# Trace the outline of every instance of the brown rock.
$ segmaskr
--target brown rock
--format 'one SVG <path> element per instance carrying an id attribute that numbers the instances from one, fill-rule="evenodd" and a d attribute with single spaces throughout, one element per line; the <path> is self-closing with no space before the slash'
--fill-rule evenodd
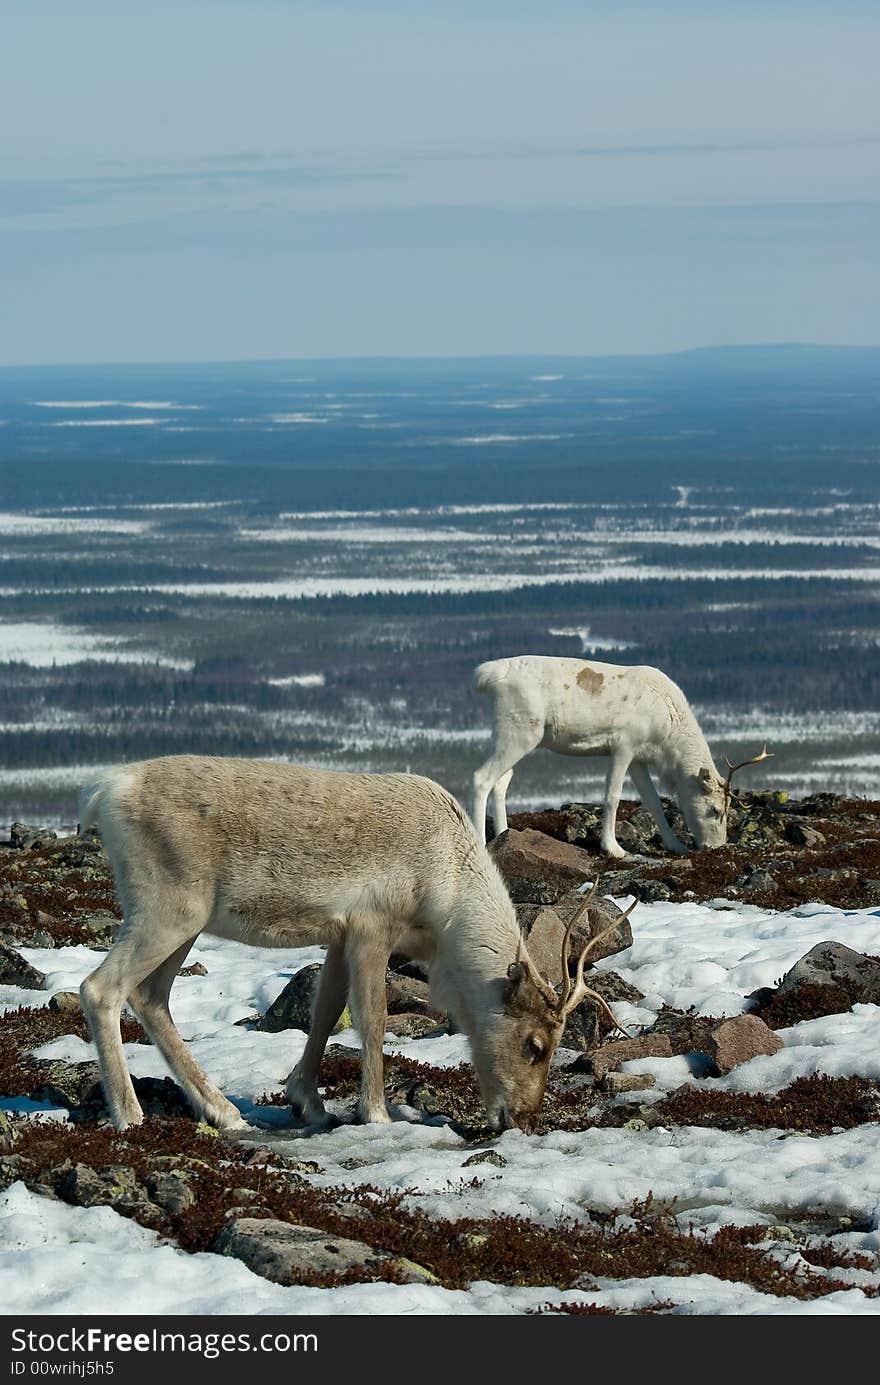
<path id="1" fill-rule="evenodd" d="M 590 1055 L 585 1061 L 598 1081 L 604 1078 L 606 1074 L 619 1068 L 621 1063 L 634 1059 L 672 1056 L 672 1046 L 667 1035 L 645 1035 L 633 1039 L 614 1041 L 604 1044 Z"/>
<path id="2" fill-rule="evenodd" d="M 520 831 L 510 829 L 492 841 L 490 849 L 515 901 L 549 902 L 562 893 L 595 877 L 597 860 L 583 849 L 531 829 Z"/>
<path id="3" fill-rule="evenodd" d="M 529 956 L 538 969 L 555 985 L 561 984 L 562 944 L 566 927 L 585 900 L 579 891 L 571 891 L 553 905 L 537 909 L 531 921 L 525 926 Z M 591 903 L 587 916 L 576 925 L 570 940 L 569 969 L 573 971 L 583 950 L 596 935 L 622 918 L 622 911 L 612 901 L 599 897 Z M 629 920 L 625 920 L 589 953 L 589 964 L 624 950 L 632 945 L 632 932 Z"/>
<path id="4" fill-rule="evenodd" d="M 757 1015 L 746 1014 L 723 1020 L 712 1028 L 705 1050 L 713 1061 L 720 1075 L 725 1075 L 744 1062 L 761 1055 L 772 1055 L 784 1047 L 782 1040 Z"/>

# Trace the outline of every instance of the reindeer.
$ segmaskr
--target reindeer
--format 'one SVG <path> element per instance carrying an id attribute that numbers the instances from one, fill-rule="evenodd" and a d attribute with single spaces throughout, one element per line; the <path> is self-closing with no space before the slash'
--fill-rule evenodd
<path id="1" fill-rule="evenodd" d="M 539 746 L 567 755 L 609 756 L 600 847 L 609 856 L 620 858 L 626 855 L 616 839 L 616 817 L 625 776 L 628 771 L 645 807 L 652 813 L 667 851 L 681 855 L 687 850 L 670 825 L 648 769 L 653 766 L 672 791 L 699 849 L 725 844 L 734 773 L 770 757 L 765 745 L 753 758 L 728 767 L 726 779 L 717 772 L 708 746 L 682 690 L 660 670 L 647 666 L 626 666 L 561 657 L 521 656 L 483 663 L 475 671 L 475 690 L 490 693 L 494 702 L 494 747 L 490 758 L 474 773 L 474 821 L 480 840 L 485 842 L 485 819 L 488 794 L 492 791 L 496 833 L 507 829 L 506 796 L 515 764 Z"/>
<path id="2" fill-rule="evenodd" d="M 108 770 L 83 792 L 80 830 L 96 824 L 108 853 L 125 919 L 103 963 L 82 982 L 80 996 L 97 1049 L 111 1120 L 121 1130 L 144 1119 L 126 1065 L 120 1037 L 120 1010 L 127 999 L 199 1115 L 220 1129 L 243 1129 L 241 1114 L 197 1065 L 172 1021 L 168 1003 L 172 982 L 201 932 L 268 947 L 328 946 L 306 1049 L 286 1085 L 290 1102 L 309 1125 L 327 1120 L 317 1083 L 326 1042 L 350 995 L 363 1046 L 359 1118 L 366 1123 L 390 1120 L 384 1096 L 382 1050 L 386 1024 L 385 968 L 393 950 L 427 965 L 434 1005 L 449 1012 L 471 1041 L 472 1057 L 491 1127 L 531 1126 L 543 1097 L 550 1061 L 571 1012 L 590 991 L 583 985 L 583 960 L 572 983 L 566 969 L 571 928 L 589 905 L 588 899 L 570 925 L 563 946 L 561 996 L 531 963 L 503 880 L 459 803 L 431 779 L 405 774 L 347 774 L 269 762 L 176 755 Z"/>

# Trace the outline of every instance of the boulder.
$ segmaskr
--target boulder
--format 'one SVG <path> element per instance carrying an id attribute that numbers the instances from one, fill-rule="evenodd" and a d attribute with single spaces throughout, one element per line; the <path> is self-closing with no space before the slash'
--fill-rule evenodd
<path id="1" fill-rule="evenodd" d="M 783 835 L 786 841 L 794 845 L 809 848 L 819 848 L 826 845 L 826 838 L 820 831 L 795 819 L 786 824 Z"/>
<path id="2" fill-rule="evenodd" d="M 744 1014 L 720 1022 L 713 1027 L 705 1050 L 713 1062 L 718 1073 L 723 1076 L 742 1064 L 757 1056 L 774 1054 L 784 1047 L 783 1040 L 756 1015 Z"/>
<path id="3" fill-rule="evenodd" d="M 11 824 L 10 833 L 10 844 L 14 849 L 23 850 L 41 849 L 57 839 L 57 833 L 49 828 L 33 826 L 17 821 Z"/>
<path id="4" fill-rule="evenodd" d="M 427 1014 L 411 1013 L 390 1014 L 386 1022 L 386 1031 L 398 1037 L 417 1039 L 427 1035 L 437 1033 L 440 1026 L 437 1019 Z"/>
<path id="5" fill-rule="evenodd" d="M 643 1090 L 653 1088 L 655 1084 L 655 1078 L 652 1074 L 632 1073 L 623 1073 L 616 1071 L 612 1071 L 605 1074 L 601 1082 L 602 1090 L 611 1095 L 617 1095 L 625 1092 Z"/>
<path id="6" fill-rule="evenodd" d="M 623 1001 L 635 1005 L 645 998 L 640 990 L 623 979 L 618 973 L 608 970 L 594 970 L 590 972 L 589 985 L 609 1003 Z"/>
<path id="7" fill-rule="evenodd" d="M 471 1155 L 463 1161 L 461 1167 L 465 1168 L 483 1164 L 488 1164 L 497 1167 L 506 1167 L 509 1161 L 496 1150 L 490 1149 L 481 1151 Z"/>
<path id="8" fill-rule="evenodd" d="M 788 970 L 778 985 L 779 994 L 787 994 L 802 985 L 828 985 L 841 986 L 853 992 L 853 1002 L 880 1004 L 880 959 L 857 952 L 838 942 L 826 941 L 816 945 Z"/>
<path id="9" fill-rule="evenodd" d="M 581 848 L 531 829 L 521 830 L 509 829 L 491 842 L 490 849 L 496 864 L 504 877 L 512 898 L 518 902 L 551 902 L 564 892 L 595 878 L 597 859 Z"/>
<path id="10" fill-rule="evenodd" d="M 672 1055 L 678 1055 L 693 1052 L 706 1052 L 713 1025 L 717 1022 L 712 1018 L 686 1013 L 664 1006 L 646 1034 L 655 1037 L 665 1037 L 670 1042 Z"/>
<path id="11" fill-rule="evenodd" d="M 244 1217 L 233 1220 L 220 1234 L 212 1248 L 217 1253 L 239 1259 L 257 1274 L 280 1285 L 294 1285 L 319 1277 L 348 1275 L 353 1271 L 361 1272 L 364 1278 L 391 1276 L 396 1280 L 411 1283 L 435 1283 L 437 1278 L 428 1271 L 408 1260 L 374 1248 L 364 1242 L 334 1235 L 311 1227 L 269 1219 Z"/>
<path id="12" fill-rule="evenodd" d="M 386 997 L 388 1010 L 391 1015 L 408 1013 L 427 1014 L 429 1006 L 429 988 L 426 982 L 411 976 L 404 975 L 388 970 L 386 974 Z"/>
<path id="13" fill-rule="evenodd" d="M 16 950 L 0 942 L 0 984 L 28 989 L 42 989 L 46 979 L 44 974 L 25 960 Z"/>
<path id="14" fill-rule="evenodd" d="M 186 1175 L 182 1170 L 158 1170 L 147 1174 L 144 1180 L 147 1189 L 153 1202 L 169 1213 L 178 1214 L 194 1204 L 196 1199 Z"/>
<path id="15" fill-rule="evenodd" d="M 583 1066 L 594 1075 L 597 1081 L 603 1079 L 609 1072 L 616 1071 L 623 1062 L 642 1058 L 671 1057 L 673 1052 L 668 1036 L 647 1034 L 633 1039 L 611 1041 L 602 1045 L 587 1057 L 576 1060 L 576 1068 Z"/>
<path id="16" fill-rule="evenodd" d="M 54 1013 L 65 1014 L 82 1014 L 82 1009 L 78 992 L 58 991 L 51 996 L 48 1009 Z"/>
<path id="17" fill-rule="evenodd" d="M 532 919 L 525 927 L 529 956 L 541 972 L 555 985 L 561 984 L 562 943 L 566 927 L 585 900 L 583 894 L 576 890 L 566 894 L 553 905 L 537 909 Z M 573 971 L 582 952 L 591 939 L 620 919 L 620 925 L 589 953 L 589 964 L 618 953 L 632 945 L 632 932 L 629 920 L 622 917 L 623 911 L 612 901 L 599 896 L 591 902 L 587 916 L 576 925 L 570 940 L 569 969 Z"/>
<path id="18" fill-rule="evenodd" d="M 298 970 L 263 1016 L 252 1027 L 263 1032 L 279 1032 L 290 1029 L 310 1030 L 313 1007 L 322 969 L 321 963 L 311 963 Z M 332 1032 L 338 1032 L 351 1026 L 350 1015 L 346 1007 Z"/>

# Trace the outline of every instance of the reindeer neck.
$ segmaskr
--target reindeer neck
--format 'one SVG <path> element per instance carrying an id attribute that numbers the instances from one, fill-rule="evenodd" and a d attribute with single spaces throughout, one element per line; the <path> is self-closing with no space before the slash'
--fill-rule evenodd
<path id="1" fill-rule="evenodd" d="M 678 712 L 671 733 L 663 747 L 662 764 L 666 772 L 679 776 L 697 775 L 702 769 L 714 767 L 711 751 L 694 715 L 686 703 Z"/>

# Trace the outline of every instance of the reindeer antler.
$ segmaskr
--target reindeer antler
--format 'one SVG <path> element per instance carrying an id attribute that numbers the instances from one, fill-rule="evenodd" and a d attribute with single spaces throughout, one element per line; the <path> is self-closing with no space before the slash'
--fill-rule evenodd
<path id="1" fill-rule="evenodd" d="M 589 939 L 579 956 L 574 981 L 569 977 L 568 964 L 571 934 L 575 925 L 584 915 L 598 892 L 599 882 L 597 878 L 583 903 L 578 908 L 566 928 L 562 945 L 562 967 L 563 987 L 558 1006 L 558 1021 L 561 1025 L 587 996 L 594 1000 L 610 1020 L 613 1026 L 628 1038 L 630 1034 L 619 1024 L 604 997 L 584 983 L 583 976 L 586 960 L 597 945 L 616 930 L 637 905 L 637 899 L 609 925 Z"/>
<path id="2" fill-rule="evenodd" d="M 724 788 L 725 799 L 729 799 L 732 793 L 732 778 L 735 773 L 741 769 L 751 764 L 755 764 L 773 756 L 771 752 L 768 752 L 766 742 L 762 746 L 761 750 L 756 756 L 733 765 L 726 756 L 725 758 L 728 768 L 728 773 Z"/>

